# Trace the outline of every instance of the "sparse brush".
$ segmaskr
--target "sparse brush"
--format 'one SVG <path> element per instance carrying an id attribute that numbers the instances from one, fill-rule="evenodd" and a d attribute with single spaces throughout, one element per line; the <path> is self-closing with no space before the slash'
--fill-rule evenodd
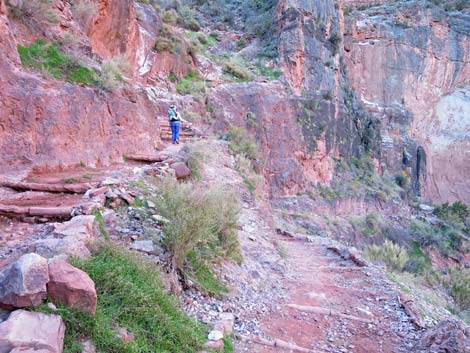
<path id="1" fill-rule="evenodd" d="M 231 258 L 238 262 L 241 261 L 238 239 L 235 230 L 237 224 L 239 208 L 239 202 L 235 194 L 216 188 L 210 188 L 192 183 L 177 184 L 171 179 L 165 179 L 160 185 L 157 198 L 155 200 L 159 214 L 171 221 L 164 225 L 164 243 L 171 256 L 171 267 L 188 277 L 197 276 L 205 278 L 193 268 L 193 264 L 197 262 L 199 267 L 210 269 L 210 265 L 222 258 Z M 211 288 L 205 288 L 204 283 L 197 283 L 207 290 Z"/>
<path id="2" fill-rule="evenodd" d="M 258 159 L 259 155 L 259 149 L 258 145 L 245 129 L 241 128 L 233 127 L 229 130 L 228 137 L 230 142 L 229 144 L 229 148 L 231 152 L 237 155 L 243 155 L 252 161 Z"/>
<path id="3" fill-rule="evenodd" d="M 452 296 L 460 310 L 465 311 L 470 309 L 470 269 L 463 267 L 452 267 L 449 269 L 449 273 L 446 280 L 444 280 L 446 285 L 449 290 L 451 296 Z"/>
<path id="4" fill-rule="evenodd" d="M 72 3 L 72 9 L 75 14 L 79 17 L 92 17 L 96 15 L 98 11 L 97 5 L 91 0 L 74 0 Z"/>
<path id="5" fill-rule="evenodd" d="M 112 59 L 108 61 L 103 62 L 100 75 L 99 76 L 99 83 L 101 87 L 107 90 L 112 91 L 116 89 L 124 79 L 123 73 L 130 69 L 124 57 L 122 56 L 117 56 Z"/>
<path id="6" fill-rule="evenodd" d="M 409 259 L 409 255 L 405 249 L 394 243 L 389 240 L 385 240 L 385 242 L 381 245 L 374 245 L 366 247 L 364 254 L 370 261 L 378 263 L 384 263 L 389 270 L 392 271 L 402 272 L 404 270 L 405 266 Z"/>

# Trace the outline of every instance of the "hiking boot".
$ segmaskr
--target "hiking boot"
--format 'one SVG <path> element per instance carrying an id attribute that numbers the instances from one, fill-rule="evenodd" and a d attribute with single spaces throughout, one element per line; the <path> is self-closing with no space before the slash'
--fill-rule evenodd
<path id="1" fill-rule="evenodd" d="M 176 140 L 176 144 L 179 144 L 179 140 Z"/>

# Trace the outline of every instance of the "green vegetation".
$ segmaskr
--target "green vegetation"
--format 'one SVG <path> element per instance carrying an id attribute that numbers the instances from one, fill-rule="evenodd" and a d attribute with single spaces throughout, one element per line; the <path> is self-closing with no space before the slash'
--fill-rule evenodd
<path id="1" fill-rule="evenodd" d="M 458 201 L 449 206 L 449 203 L 445 203 L 435 208 L 434 213 L 438 217 L 443 220 L 449 222 L 453 224 L 465 226 L 466 220 L 470 215 L 470 211 L 467 205 L 460 201 Z"/>
<path id="2" fill-rule="evenodd" d="M 254 161 L 259 158 L 259 149 L 258 145 L 245 129 L 236 127 L 232 127 L 229 131 L 228 135 L 229 143 L 229 148 L 232 153 L 236 155 L 242 155 L 249 159 L 249 160 Z"/>
<path id="3" fill-rule="evenodd" d="M 69 82 L 90 85 L 94 84 L 97 78 L 96 73 L 92 70 L 80 65 L 77 61 L 61 52 L 55 44 L 40 39 L 28 46 L 24 46 L 18 45 L 18 50 L 21 60 L 23 66 L 29 67 L 48 74 L 57 79 L 62 79 Z"/>
<path id="4" fill-rule="evenodd" d="M 212 265 L 222 258 L 230 258 L 237 262 L 242 262 L 237 235 L 235 229 L 238 220 L 239 204 L 238 198 L 233 193 L 192 183 L 175 184 L 172 180 L 165 180 L 159 186 L 155 200 L 159 214 L 170 220 L 163 228 L 165 236 L 164 245 L 171 255 L 171 267 L 179 272 L 185 280 L 190 279 L 198 284 L 202 289 L 212 293 L 217 291 L 213 283 Z"/>
<path id="5" fill-rule="evenodd" d="M 98 85 L 104 89 L 112 91 L 118 87 L 120 83 L 124 81 L 123 72 L 128 71 L 129 67 L 124 57 L 122 56 L 117 56 L 110 60 L 103 62 L 101 72 L 98 78 Z"/>
<path id="6" fill-rule="evenodd" d="M 154 48 L 155 51 L 160 53 L 163 52 L 169 52 L 173 54 L 180 54 L 183 47 L 183 44 L 180 38 L 175 35 L 171 27 L 167 24 L 163 24 L 159 31 L 158 37 L 155 43 Z"/>
<path id="7" fill-rule="evenodd" d="M 230 61 L 224 64 L 223 70 L 225 73 L 235 78 L 240 82 L 249 81 L 253 78 L 249 71 L 239 66 L 234 62 Z"/>
<path id="8" fill-rule="evenodd" d="M 365 154 L 360 158 L 352 158 L 347 163 L 341 160 L 337 160 L 336 167 L 337 172 L 343 176 L 332 181 L 330 187 L 318 185 L 317 190 L 319 194 L 329 201 L 339 198 L 352 197 L 363 197 L 376 199 L 382 202 L 386 202 L 390 200 L 401 200 L 400 194 L 400 190 L 391 176 L 385 175 L 380 176 L 375 173 L 374 166 L 369 155 Z"/>
<path id="9" fill-rule="evenodd" d="M 24 21 L 30 19 L 41 22 L 44 22 L 52 24 L 56 24 L 59 22 L 59 18 L 54 9 L 54 0 L 37 0 L 33 1 L 5 1 L 9 9 L 9 14 L 15 18 Z"/>
<path id="10" fill-rule="evenodd" d="M 94 215 L 100 231 L 101 236 L 105 239 L 109 239 L 109 235 L 106 229 L 102 215 L 100 210 L 94 210 L 92 214 Z"/>
<path id="11" fill-rule="evenodd" d="M 403 248 L 387 239 L 382 245 L 374 245 L 366 247 L 364 254 L 370 261 L 375 262 L 381 262 L 385 264 L 388 270 L 392 271 L 401 272 L 404 270 L 405 266 L 409 259 L 407 251 Z"/>
<path id="12" fill-rule="evenodd" d="M 206 85 L 204 80 L 202 79 L 197 71 L 192 70 L 181 80 L 177 84 L 176 88 L 179 94 L 185 95 L 194 94 L 204 93 L 206 90 Z"/>
<path id="13" fill-rule="evenodd" d="M 99 352 L 129 353 L 144 352 L 197 352 L 201 349 L 204 342 L 204 328 L 195 321 L 187 316 L 179 309 L 176 299 L 171 296 L 163 289 L 156 266 L 152 263 L 121 248 L 113 246 L 109 243 L 102 243 L 93 253 L 92 257 L 87 260 L 76 260 L 74 264 L 89 274 L 95 283 L 98 296 L 98 304 L 95 318 L 71 309 L 60 307 L 57 313 L 61 315 L 67 327 L 65 341 L 65 353 L 81 353 L 81 347 L 77 342 L 84 337 L 89 337 L 95 344 Z M 125 342 L 116 336 L 116 330 L 120 327 L 126 329 L 135 336 L 135 341 Z M 33 310 L 52 311 L 44 305 Z"/>
<path id="14" fill-rule="evenodd" d="M 470 311 L 470 269 L 462 267 L 450 267 L 447 280 L 445 280 L 445 284 L 449 291 L 449 292 L 454 299 L 459 309 L 463 311 Z"/>

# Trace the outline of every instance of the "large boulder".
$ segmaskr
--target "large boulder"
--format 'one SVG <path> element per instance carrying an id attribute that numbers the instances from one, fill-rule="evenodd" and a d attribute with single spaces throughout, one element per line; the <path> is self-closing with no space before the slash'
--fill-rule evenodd
<path id="1" fill-rule="evenodd" d="M 171 164 L 171 168 L 175 171 L 175 175 L 178 180 L 187 178 L 188 177 L 191 175 L 191 171 L 188 167 L 184 162 L 178 162 Z"/>
<path id="2" fill-rule="evenodd" d="M 94 282 L 92 280 L 85 272 L 73 266 L 62 260 L 57 260 L 49 262 L 49 270 L 50 280 L 47 286 L 47 290 L 50 297 L 53 301 L 63 304 L 94 315 L 96 311 L 97 301 L 97 296 Z"/>
<path id="3" fill-rule="evenodd" d="M 51 258 L 57 256 L 63 256 L 67 258 L 71 256 L 82 258 L 87 258 L 90 256 L 90 252 L 86 246 L 85 242 L 74 236 L 67 236 L 61 239 L 54 238 L 42 239 L 35 242 L 30 245 L 30 250 L 47 258 Z"/>
<path id="4" fill-rule="evenodd" d="M 444 320 L 434 327 L 426 331 L 422 338 L 414 348 L 412 352 L 421 353 L 439 353 L 443 352 L 448 353 L 465 353 L 470 352 L 470 328 L 462 322 L 457 320 Z"/>
<path id="5" fill-rule="evenodd" d="M 67 236 L 73 236 L 83 241 L 87 241 L 90 240 L 98 234 L 97 229 L 97 223 L 94 215 L 80 215 L 73 218 L 69 221 L 62 223 L 57 223 L 55 226 L 55 232 L 62 235 Z"/>
<path id="6" fill-rule="evenodd" d="M 30 312 L 23 310 L 17 310 L 12 313 L 7 321 L 0 324 L 0 353 L 21 352 L 25 352 L 24 349 L 28 352 L 38 352 L 61 353 L 63 348 L 65 328 L 62 318 L 58 315 L 53 315 L 35 312 Z"/>
<path id="7" fill-rule="evenodd" d="M 47 260 L 39 255 L 34 253 L 30 253 L 22 256 L 16 261 L 0 272 L 0 306 L 8 308 L 14 307 L 19 308 L 31 306 L 36 306 L 42 303 L 46 296 L 46 285 L 49 280 L 48 265 Z"/>

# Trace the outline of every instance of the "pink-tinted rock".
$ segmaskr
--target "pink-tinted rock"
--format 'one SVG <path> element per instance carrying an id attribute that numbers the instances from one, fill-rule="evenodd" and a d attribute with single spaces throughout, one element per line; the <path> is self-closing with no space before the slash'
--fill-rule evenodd
<path id="1" fill-rule="evenodd" d="M 62 260 L 58 260 L 49 262 L 49 270 L 50 280 L 47 286 L 48 294 L 53 301 L 63 304 L 94 315 L 96 311 L 97 300 L 97 296 L 94 282 L 91 279 L 85 272 L 73 266 Z"/>
<path id="2" fill-rule="evenodd" d="M 188 167 L 184 162 L 178 162 L 171 164 L 171 168 L 175 171 L 175 175 L 178 180 L 187 178 L 188 177 L 191 175 L 191 171 Z"/>
<path id="3" fill-rule="evenodd" d="M 62 318 L 58 315 L 53 315 L 35 312 L 30 312 L 23 310 L 18 310 L 13 312 L 7 320 L 0 324 L 0 353 L 23 352 L 21 349 L 30 349 L 30 352 L 35 351 L 53 353 L 61 353 L 63 348 L 65 328 Z"/>
<path id="4" fill-rule="evenodd" d="M 0 306 L 7 307 L 14 307 L 19 308 L 40 305 L 46 296 L 46 285 L 49 280 L 48 265 L 46 259 L 34 253 L 30 253 L 22 256 L 16 261 L 0 272 Z"/>
<path id="5" fill-rule="evenodd" d="M 55 226 L 55 232 L 62 235 L 67 236 L 73 236 L 83 241 L 86 241 L 91 239 L 98 234 L 97 225 L 96 221 L 95 216 L 91 215 L 81 215 L 73 218 L 69 221 L 62 223 L 57 223 Z"/>
<path id="6" fill-rule="evenodd" d="M 470 346 L 470 327 L 461 321 L 453 320 L 444 320 L 434 327 L 427 330 L 421 339 L 413 349 L 412 351 L 418 353 L 439 353 L 443 352 L 454 353 L 465 353 L 469 352 Z"/>

